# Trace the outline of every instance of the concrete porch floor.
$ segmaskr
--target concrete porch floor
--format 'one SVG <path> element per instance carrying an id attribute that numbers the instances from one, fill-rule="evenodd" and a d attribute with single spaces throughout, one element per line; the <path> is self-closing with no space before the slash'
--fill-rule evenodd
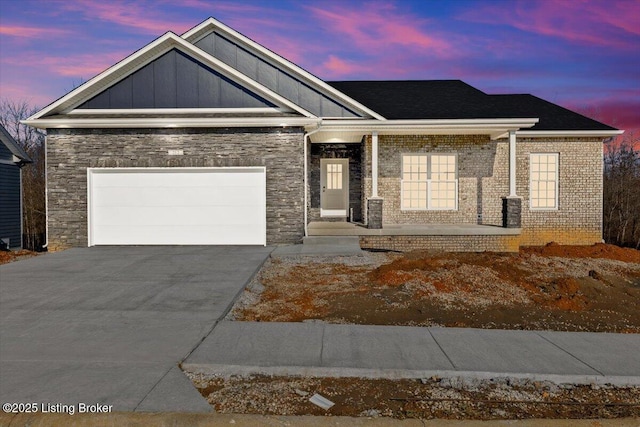
<path id="1" fill-rule="evenodd" d="M 368 229 L 365 225 L 346 222 L 326 222 L 316 221 L 308 223 L 308 236 L 315 236 L 427 236 L 502 236 L 517 235 L 521 234 L 521 228 L 506 228 L 497 226 L 470 224 L 384 224 L 382 229 Z"/>

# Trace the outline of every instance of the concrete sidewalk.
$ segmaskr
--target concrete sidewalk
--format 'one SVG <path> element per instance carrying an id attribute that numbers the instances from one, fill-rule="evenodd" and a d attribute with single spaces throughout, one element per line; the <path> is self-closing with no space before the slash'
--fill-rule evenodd
<path id="1" fill-rule="evenodd" d="M 271 254 L 272 257 L 277 258 L 296 256 L 365 256 L 360 246 L 358 236 L 313 236 L 311 237 L 305 237 L 303 244 L 287 245 L 278 246 Z"/>
<path id="2" fill-rule="evenodd" d="M 259 373 L 281 375 L 352 376 L 379 378 L 467 377 L 482 378 L 511 377 L 553 381 L 559 383 L 640 385 L 640 334 L 583 333 L 538 331 L 526 331 L 326 324 L 316 323 L 224 322 L 219 323 L 213 331 L 183 363 L 183 368 L 189 371 L 234 374 Z"/>

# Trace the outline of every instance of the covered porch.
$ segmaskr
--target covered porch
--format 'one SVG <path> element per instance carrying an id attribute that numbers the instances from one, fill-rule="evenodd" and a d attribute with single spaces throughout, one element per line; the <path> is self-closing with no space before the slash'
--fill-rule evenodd
<path id="1" fill-rule="evenodd" d="M 392 120 L 386 121 L 326 120 L 316 129 L 307 133 L 309 154 L 305 153 L 305 186 L 309 189 L 310 203 L 306 198 L 305 236 L 512 236 L 520 234 L 521 199 L 516 193 L 516 130 L 533 126 L 538 119 L 475 119 L 471 120 Z M 442 208 L 438 205 L 407 205 L 402 192 L 404 160 L 406 153 L 438 153 L 454 157 L 454 171 L 455 191 L 455 205 Z M 338 165 L 345 174 L 339 174 L 342 184 L 337 186 L 349 194 L 340 198 L 340 214 L 332 218 L 325 203 L 330 187 L 329 172 L 324 165 L 344 161 L 344 166 Z M 497 171 L 507 170 L 506 176 L 500 175 L 500 183 L 495 183 L 490 193 L 483 188 L 486 177 L 492 177 L 497 144 L 490 141 L 501 140 L 507 151 L 501 149 Z M 484 208 L 489 197 L 498 198 L 500 205 L 492 201 Z M 335 222 L 340 218 L 353 224 Z"/>
<path id="2" fill-rule="evenodd" d="M 344 222 L 333 222 L 313 221 L 308 224 L 308 235 L 311 236 L 516 236 L 521 234 L 521 228 L 508 228 L 488 225 L 470 224 L 383 224 L 383 227 L 379 229 L 372 229 L 363 224 Z"/>
<path id="3" fill-rule="evenodd" d="M 314 239 L 322 240 L 325 244 L 331 241 L 325 240 L 335 238 L 336 243 L 347 236 L 356 239 L 362 249 L 375 250 L 395 251 L 430 250 L 456 252 L 518 252 L 520 245 L 521 228 L 509 228 L 487 225 L 465 224 L 387 224 L 378 229 L 367 228 L 364 224 L 341 222 L 314 222 L 309 223 L 308 230 L 309 235 L 305 239 L 305 245 Z"/>

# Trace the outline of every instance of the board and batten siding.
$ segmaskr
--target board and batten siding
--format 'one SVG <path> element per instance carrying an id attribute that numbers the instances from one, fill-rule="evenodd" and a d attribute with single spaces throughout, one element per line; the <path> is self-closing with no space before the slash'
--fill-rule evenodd
<path id="1" fill-rule="evenodd" d="M 121 109 L 154 108 L 252 108 L 275 107 L 275 105 L 212 69 L 177 50 L 173 49 L 166 53 L 124 79 L 103 91 L 77 108 L 84 109 Z"/>
<path id="2" fill-rule="evenodd" d="M 251 52 L 219 34 L 213 32 L 193 43 L 199 48 L 263 85 L 315 115 L 319 117 L 358 117 L 359 115 L 314 89 L 285 71 L 275 66 L 260 53 L 255 51 Z"/>
<path id="3" fill-rule="evenodd" d="M 21 184 L 20 179 L 21 173 L 20 168 L 16 165 L 0 161 L 0 239 L 4 240 L 8 239 L 10 248 L 13 249 L 18 249 L 22 247 L 21 203 Z M 1 144 L 0 147 L 4 148 Z"/>

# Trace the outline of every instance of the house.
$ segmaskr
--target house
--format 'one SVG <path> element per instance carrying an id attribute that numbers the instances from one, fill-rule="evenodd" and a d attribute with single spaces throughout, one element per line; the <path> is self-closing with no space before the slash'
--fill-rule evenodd
<path id="1" fill-rule="evenodd" d="M 521 245 L 538 245 L 553 241 L 568 244 L 591 244 L 602 240 L 602 142 L 623 132 L 531 95 L 489 95 L 461 81 L 324 81 L 211 17 L 179 37 L 170 31 L 27 119 L 24 123 L 47 130 L 49 247 L 164 244 L 273 244 L 301 242 L 306 235 L 358 235 L 362 247 L 395 249 L 434 248 L 449 250 L 516 250 Z"/>
<path id="2" fill-rule="evenodd" d="M 13 250 L 22 248 L 22 174 L 21 167 L 28 163 L 31 163 L 31 159 L 1 124 L 0 127 L 0 249 L 11 249 Z"/>

